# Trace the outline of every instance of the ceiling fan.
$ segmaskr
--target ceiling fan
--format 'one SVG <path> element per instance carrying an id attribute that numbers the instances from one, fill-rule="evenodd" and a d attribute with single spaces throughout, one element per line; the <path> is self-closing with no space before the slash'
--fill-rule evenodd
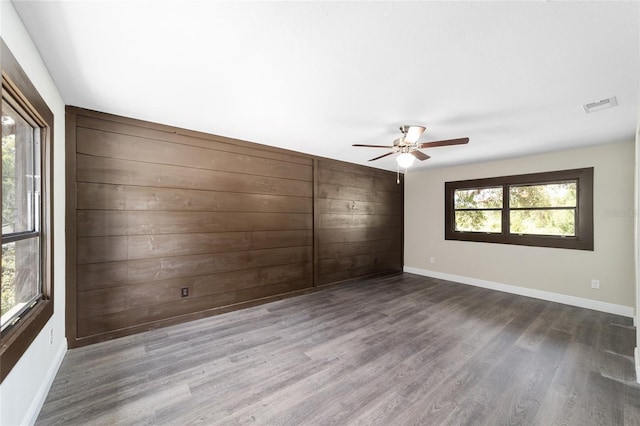
<path id="1" fill-rule="evenodd" d="M 388 156 L 393 154 L 400 153 L 396 160 L 399 166 L 406 169 L 411 166 L 416 158 L 421 161 L 427 160 L 431 157 L 418 149 L 465 144 L 469 143 L 469 138 L 462 138 L 436 141 L 421 143 L 417 142 L 426 129 L 424 126 L 415 126 L 403 125 L 399 128 L 402 133 L 401 137 L 397 138 L 391 146 L 385 145 L 377 145 L 353 144 L 353 146 L 358 147 L 389 148 L 393 150 L 392 151 L 369 160 L 374 161 Z"/>

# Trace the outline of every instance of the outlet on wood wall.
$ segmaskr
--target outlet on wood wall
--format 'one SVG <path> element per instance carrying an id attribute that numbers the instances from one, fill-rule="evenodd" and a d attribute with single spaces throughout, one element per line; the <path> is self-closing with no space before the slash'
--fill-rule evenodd
<path id="1" fill-rule="evenodd" d="M 260 145 L 67 106 L 67 335 L 71 348 L 310 291 L 316 286 L 383 272 L 402 270 L 402 237 L 403 185 L 397 185 L 393 173 Z"/>

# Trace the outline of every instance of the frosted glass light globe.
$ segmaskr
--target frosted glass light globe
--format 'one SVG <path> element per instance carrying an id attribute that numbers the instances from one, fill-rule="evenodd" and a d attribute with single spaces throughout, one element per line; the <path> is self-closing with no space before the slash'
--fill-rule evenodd
<path id="1" fill-rule="evenodd" d="M 413 163 L 415 159 L 415 158 L 412 154 L 408 153 L 402 153 L 396 159 L 400 167 L 405 168 L 405 169 L 410 167 Z"/>

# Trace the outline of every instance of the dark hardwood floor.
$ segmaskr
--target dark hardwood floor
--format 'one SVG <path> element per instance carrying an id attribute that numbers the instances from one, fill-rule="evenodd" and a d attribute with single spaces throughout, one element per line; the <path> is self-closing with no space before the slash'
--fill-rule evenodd
<path id="1" fill-rule="evenodd" d="M 123 425 L 164 424 L 350 425 L 354 424 L 407 425 L 471 424 L 476 425 L 640 425 L 640 388 L 636 385 L 632 359 L 636 333 L 629 318 L 408 274 L 401 274 L 322 289 L 310 294 L 72 350 L 67 353 L 36 424 L 40 425 L 113 424 Z"/>

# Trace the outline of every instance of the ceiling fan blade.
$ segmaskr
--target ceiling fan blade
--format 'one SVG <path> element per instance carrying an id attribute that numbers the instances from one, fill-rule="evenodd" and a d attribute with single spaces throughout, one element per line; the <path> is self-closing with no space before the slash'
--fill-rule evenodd
<path id="1" fill-rule="evenodd" d="M 460 139 L 455 139 L 436 141 L 423 143 L 418 145 L 418 148 L 422 148 L 437 147 L 455 145 L 467 144 L 469 142 L 469 138 L 458 138 Z"/>
<path id="2" fill-rule="evenodd" d="M 382 148 L 393 148 L 394 146 L 373 145 L 360 144 L 354 144 L 351 146 L 358 147 L 365 147 Z"/>
<path id="3" fill-rule="evenodd" d="M 430 156 L 421 152 L 422 151 L 411 151 L 410 153 L 419 160 L 422 161 L 432 158 Z"/>
<path id="4" fill-rule="evenodd" d="M 395 152 L 392 151 L 392 152 L 387 153 L 383 155 L 377 157 L 369 160 L 367 161 L 374 161 L 387 156 L 394 154 Z"/>
<path id="5" fill-rule="evenodd" d="M 413 143 L 417 142 L 417 141 L 424 132 L 426 128 L 422 126 L 409 126 L 406 130 L 406 134 L 404 138 L 405 142 L 409 143 Z"/>

